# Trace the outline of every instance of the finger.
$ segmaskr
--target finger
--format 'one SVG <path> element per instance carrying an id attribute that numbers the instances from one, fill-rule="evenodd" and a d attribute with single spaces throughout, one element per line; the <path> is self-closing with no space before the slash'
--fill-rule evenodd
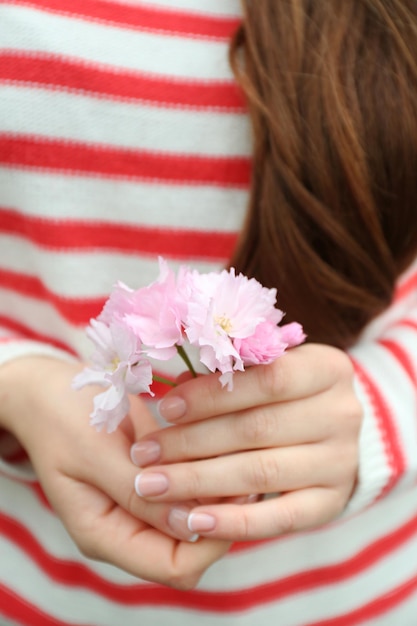
<path id="1" fill-rule="evenodd" d="M 219 540 L 203 539 L 195 544 L 180 542 L 158 531 L 131 515 L 121 507 L 115 506 L 113 502 L 101 492 L 83 484 L 78 483 L 66 478 L 66 483 L 63 489 L 70 497 L 62 501 L 59 506 L 61 516 L 66 522 L 67 527 L 74 540 L 86 557 L 107 562 L 137 577 L 181 589 L 189 589 L 195 586 L 203 572 L 214 562 L 220 558 L 229 549 L 229 543 Z M 76 509 L 67 504 L 75 498 L 81 507 Z"/>
<path id="2" fill-rule="evenodd" d="M 233 392 L 221 388 L 217 374 L 198 377 L 177 387 L 163 398 L 159 405 L 160 414 L 166 421 L 183 423 L 203 420 L 209 417 L 240 411 L 253 406 L 293 400 L 317 394 L 330 387 L 341 376 L 341 370 L 351 369 L 351 365 L 345 355 L 338 350 L 328 346 L 317 346 L 313 344 L 307 344 L 293 349 L 270 365 L 259 365 L 235 374 Z"/>
<path id="3" fill-rule="evenodd" d="M 188 424 L 178 425 L 151 433 L 132 445 L 131 459 L 138 467 L 145 467 L 151 464 L 159 464 L 213 457 L 243 450 L 261 449 L 267 447 L 280 447 L 317 442 L 328 438 L 337 436 L 336 427 L 340 427 L 342 417 L 348 424 L 351 416 L 351 409 L 348 402 L 338 409 L 339 417 L 338 422 L 329 413 L 334 411 L 333 405 L 323 400 L 322 394 L 311 398 L 307 403 L 303 400 L 299 401 L 259 406 L 236 413 Z"/>
<path id="4" fill-rule="evenodd" d="M 329 446 L 317 444 L 287 448 L 245 452 L 195 462 L 156 466 L 142 470 L 135 478 L 135 490 L 139 496 L 156 501 L 182 501 L 200 498 L 282 492 L 314 486 L 343 484 L 353 474 L 356 461 L 356 454 L 353 446 L 351 451 L 343 446 Z"/>
<path id="5" fill-rule="evenodd" d="M 188 523 L 190 530 L 203 536 L 231 541 L 250 541 L 271 538 L 323 525 L 336 518 L 343 511 L 345 500 L 337 490 L 320 487 L 306 489 L 292 492 L 256 503 L 237 506 L 232 504 L 221 504 L 209 507 L 205 506 L 194 509 L 189 518 Z"/>

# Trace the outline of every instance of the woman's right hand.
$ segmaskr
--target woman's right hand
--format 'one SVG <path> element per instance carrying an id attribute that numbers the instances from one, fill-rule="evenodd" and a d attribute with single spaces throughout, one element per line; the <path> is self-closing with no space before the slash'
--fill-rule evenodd
<path id="1" fill-rule="evenodd" d="M 228 550 L 229 542 L 207 539 L 190 542 L 191 536 L 184 536 L 185 521 L 188 513 L 188 506 L 147 502 L 136 495 L 133 487 L 137 469 L 130 460 L 130 449 L 133 443 L 158 428 L 144 402 L 138 397 L 131 397 L 131 412 L 118 430 L 110 435 L 104 432 L 99 433 L 90 426 L 88 416 L 92 409 L 94 395 L 103 389 L 89 387 L 77 392 L 71 388 L 72 378 L 82 369 L 82 365 L 45 357 L 23 357 L 0 367 L 0 425 L 11 431 L 27 451 L 46 496 L 81 552 L 89 558 L 105 561 L 137 577 L 182 589 L 193 588 L 205 570 Z"/>

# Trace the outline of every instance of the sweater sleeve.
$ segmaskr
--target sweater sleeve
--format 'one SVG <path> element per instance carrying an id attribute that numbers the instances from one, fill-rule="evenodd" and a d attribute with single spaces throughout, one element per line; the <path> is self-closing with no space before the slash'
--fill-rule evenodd
<path id="1" fill-rule="evenodd" d="M 354 366 L 356 391 L 363 407 L 363 421 L 360 439 L 360 458 L 358 484 L 345 513 L 354 513 L 368 506 L 393 491 L 410 488 L 416 484 L 417 476 L 417 261 L 399 282 L 392 306 L 368 327 L 360 340 L 349 352 Z"/>

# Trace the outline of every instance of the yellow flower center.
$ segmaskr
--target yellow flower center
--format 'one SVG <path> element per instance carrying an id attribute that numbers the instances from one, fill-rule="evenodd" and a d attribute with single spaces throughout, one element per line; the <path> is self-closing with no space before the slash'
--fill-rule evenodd
<path id="1" fill-rule="evenodd" d="M 111 360 L 112 371 L 115 372 L 118 367 L 120 363 L 120 359 L 118 357 L 114 357 L 112 361 Z"/>
<path id="2" fill-rule="evenodd" d="M 224 315 L 222 316 L 217 316 L 215 319 L 216 324 L 217 324 L 228 334 L 231 332 L 232 328 L 232 324 L 230 319 Z"/>

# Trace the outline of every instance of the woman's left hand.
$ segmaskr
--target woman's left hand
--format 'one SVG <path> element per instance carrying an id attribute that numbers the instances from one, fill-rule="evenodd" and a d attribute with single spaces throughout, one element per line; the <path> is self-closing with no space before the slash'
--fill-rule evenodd
<path id="1" fill-rule="evenodd" d="M 203 376 L 187 381 L 168 393 L 160 404 L 161 415 L 176 426 L 149 434 L 132 447 L 132 457 L 141 468 L 134 485 L 139 496 L 154 501 L 183 501 L 195 499 L 205 503 L 193 509 L 187 521 L 189 530 L 204 536 L 235 541 L 262 539 L 321 525 L 332 520 L 343 511 L 354 489 L 358 465 L 358 444 L 362 410 L 353 390 L 353 369 L 348 356 L 342 351 L 325 345 L 307 344 L 291 350 L 284 356 L 268 366 L 256 366 L 234 376 L 234 388 L 232 392 L 221 388 L 216 374 Z M 242 496 L 242 503 L 237 502 L 235 496 Z"/>

